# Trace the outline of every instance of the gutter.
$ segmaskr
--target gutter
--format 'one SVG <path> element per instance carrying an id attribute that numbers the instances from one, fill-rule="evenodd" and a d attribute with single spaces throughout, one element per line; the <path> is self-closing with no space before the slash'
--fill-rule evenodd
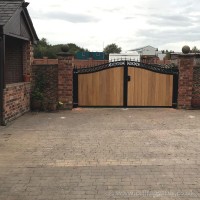
<path id="1" fill-rule="evenodd" d="M 4 96 L 5 80 L 4 72 L 5 62 L 5 35 L 1 34 L 0 37 L 0 125 L 5 125 L 4 116 L 3 111 L 4 113 Z M 0 27 L 0 31 L 2 34 L 2 29 L 4 28 Z"/>

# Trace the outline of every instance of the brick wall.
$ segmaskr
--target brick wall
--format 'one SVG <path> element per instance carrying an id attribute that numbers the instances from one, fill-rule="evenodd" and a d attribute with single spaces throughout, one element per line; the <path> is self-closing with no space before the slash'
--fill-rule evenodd
<path id="1" fill-rule="evenodd" d="M 191 108 L 192 104 L 191 105 L 192 100 L 193 86 L 193 76 L 194 60 L 194 56 L 192 55 L 180 55 L 179 68 L 179 79 L 178 98 L 178 108 L 188 109 Z"/>
<path id="2" fill-rule="evenodd" d="M 158 64 L 162 65 L 167 64 L 171 64 L 171 60 L 168 60 L 164 59 L 162 60 L 155 60 L 154 64 Z"/>
<path id="3" fill-rule="evenodd" d="M 33 64 L 36 65 L 46 65 L 50 64 L 50 65 L 54 64 L 58 64 L 58 59 L 49 59 L 46 57 L 42 58 L 44 59 L 33 59 Z"/>
<path id="4" fill-rule="evenodd" d="M 195 59 L 195 63 L 193 75 L 193 84 L 192 99 L 192 107 L 196 107 L 200 108 L 200 58 L 196 58 L 198 59 Z"/>
<path id="5" fill-rule="evenodd" d="M 57 103 L 58 101 L 58 65 L 33 65 L 32 68 L 32 81 L 31 88 L 32 92 L 35 86 L 35 82 L 36 78 L 38 75 L 42 75 L 44 77 L 45 83 L 45 90 L 43 94 L 44 94 L 44 109 L 47 110 L 48 108 L 48 104 L 51 103 Z"/>
<path id="6" fill-rule="evenodd" d="M 74 66 L 73 63 L 74 59 L 72 55 L 68 56 L 59 56 L 58 63 L 58 65 L 35 65 L 35 63 L 32 67 L 32 85 L 31 87 L 33 91 L 35 85 L 35 81 L 38 74 L 43 75 L 46 83 L 45 85 L 44 98 L 44 109 L 48 109 L 48 103 L 52 102 L 56 103 L 61 102 L 63 103 L 63 108 L 68 109 L 72 109 L 73 103 L 73 87 L 73 70 Z"/>
<path id="7" fill-rule="evenodd" d="M 48 102 L 57 102 L 55 103 L 62 102 L 63 104 L 63 108 L 68 109 L 72 109 L 73 103 L 73 76 L 74 60 L 74 56 L 72 55 L 65 54 L 63 55 L 59 55 L 58 58 L 58 65 L 45 65 L 43 64 L 39 65 L 34 64 L 32 67 L 32 85 L 31 87 L 33 91 L 35 85 L 35 81 L 38 74 L 42 74 L 44 75 L 46 84 L 45 83 L 44 100 L 44 108 L 48 108 Z"/>
<path id="8" fill-rule="evenodd" d="M 13 84 L 8 84 L 4 90 L 4 122 L 5 124 L 24 114 L 24 113 L 29 111 L 30 109 L 30 83 L 17 83 Z"/>
<path id="9" fill-rule="evenodd" d="M 95 60 L 91 59 L 87 60 L 73 59 L 73 65 L 77 67 L 78 68 L 83 67 L 94 66 L 103 64 L 109 62 L 109 60 Z M 34 65 L 39 65 L 54 64 L 58 64 L 58 59 L 49 59 L 46 57 L 42 58 L 44 59 L 34 59 L 33 62 Z"/>
<path id="10" fill-rule="evenodd" d="M 110 62 L 108 61 L 110 60 L 91 60 L 93 59 L 89 60 L 84 60 L 74 59 L 74 66 L 76 66 L 78 68 L 86 67 L 100 65 L 106 63 Z"/>
<path id="11" fill-rule="evenodd" d="M 33 48 L 31 42 L 27 41 L 29 42 L 24 41 L 23 44 L 23 74 L 31 74 L 31 65 L 33 61 Z"/>
<path id="12" fill-rule="evenodd" d="M 72 109 L 73 105 L 73 70 L 74 64 L 73 66 L 74 60 L 74 56 L 72 55 L 59 55 L 58 60 L 58 101 L 63 103 L 64 108 Z"/>
<path id="13" fill-rule="evenodd" d="M 109 60 L 98 60 L 88 59 L 89 60 L 76 59 L 75 57 L 73 65 L 77 67 L 78 68 L 93 66 L 104 64 L 109 62 Z M 49 59 L 46 57 L 45 57 L 41 59 L 33 59 L 33 64 L 38 65 L 54 64 L 58 64 L 58 59 Z M 152 60 L 147 60 L 149 61 L 143 60 L 144 63 L 161 64 L 161 65 L 164 64 L 171 64 L 172 62 L 172 60 L 168 60 L 164 59 L 165 60 L 160 60 L 157 58 L 158 59 L 153 58 Z"/>

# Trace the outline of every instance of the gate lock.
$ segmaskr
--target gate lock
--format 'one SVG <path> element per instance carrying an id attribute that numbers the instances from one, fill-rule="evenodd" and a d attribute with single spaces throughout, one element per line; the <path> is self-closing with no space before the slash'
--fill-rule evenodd
<path id="1" fill-rule="evenodd" d="M 131 81 L 131 76 L 128 76 L 127 79 L 127 81 Z"/>

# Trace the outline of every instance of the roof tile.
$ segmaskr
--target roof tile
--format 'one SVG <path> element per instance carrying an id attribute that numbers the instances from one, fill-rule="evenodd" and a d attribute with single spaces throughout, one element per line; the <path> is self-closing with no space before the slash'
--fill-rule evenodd
<path id="1" fill-rule="evenodd" d="M 4 0 L 0 2 L 0 26 L 4 26 L 9 20 L 15 12 L 21 5 L 23 1 L 24 0 Z"/>

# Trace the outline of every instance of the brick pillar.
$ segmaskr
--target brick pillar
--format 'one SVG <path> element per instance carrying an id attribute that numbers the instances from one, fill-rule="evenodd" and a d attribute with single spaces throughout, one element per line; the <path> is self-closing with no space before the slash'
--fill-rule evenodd
<path id="1" fill-rule="evenodd" d="M 67 53 L 59 53 L 58 56 L 58 101 L 63 103 L 63 107 L 66 109 L 72 109 L 73 107 L 73 71 L 74 55 Z"/>
<path id="2" fill-rule="evenodd" d="M 23 74 L 31 74 L 31 66 L 33 62 L 33 48 L 31 42 L 28 41 L 27 43 L 27 41 L 23 43 Z"/>
<path id="3" fill-rule="evenodd" d="M 194 70 L 193 75 L 194 73 L 193 78 L 193 92 L 192 103 L 192 107 L 196 108 L 200 108 L 200 54 L 198 55 L 196 55 L 195 62 Z"/>
<path id="4" fill-rule="evenodd" d="M 43 57 L 43 61 L 44 63 L 42 64 L 48 64 L 48 57 Z"/>
<path id="5" fill-rule="evenodd" d="M 194 55 L 186 54 L 187 55 L 182 54 L 184 55 L 179 55 L 179 79 L 178 98 L 178 108 L 185 109 L 190 109 L 192 104 L 193 83 L 193 78 L 194 60 Z"/>

